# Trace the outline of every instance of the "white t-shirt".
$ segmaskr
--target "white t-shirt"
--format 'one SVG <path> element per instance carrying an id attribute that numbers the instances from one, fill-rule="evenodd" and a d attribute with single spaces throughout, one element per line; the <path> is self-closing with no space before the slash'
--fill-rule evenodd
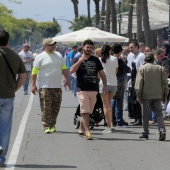
<path id="1" fill-rule="evenodd" d="M 22 51 L 19 53 L 20 58 L 23 60 L 35 59 L 34 58 L 32 52 L 30 51 L 26 52 Z M 25 67 L 27 71 L 31 71 L 32 67 L 32 62 L 28 62 L 30 63 L 24 63 Z"/>
<path id="2" fill-rule="evenodd" d="M 117 81 L 116 72 L 116 68 L 118 68 L 118 61 L 117 57 L 113 56 L 110 56 L 106 61 L 106 63 L 104 63 L 101 61 L 101 57 L 99 58 L 101 62 L 104 69 L 104 70 L 106 77 L 107 81 L 107 85 L 116 86 L 117 86 Z M 99 84 L 103 84 L 102 80 L 100 80 Z"/>
<path id="3" fill-rule="evenodd" d="M 136 55 L 133 53 L 132 52 L 128 54 L 130 55 L 127 56 L 127 67 L 128 65 L 131 69 L 132 67 L 132 62 L 135 62 L 136 64 L 136 69 L 138 72 L 139 67 L 144 64 L 145 60 L 144 62 L 145 58 L 145 57 L 144 53 L 143 53 L 139 51 L 140 52 Z M 130 74 L 132 73 L 127 73 L 128 76 L 132 75 Z"/>
<path id="4" fill-rule="evenodd" d="M 38 79 L 38 88 L 61 88 L 62 71 L 62 67 L 65 66 L 65 61 L 61 54 L 58 52 L 49 53 L 45 52 L 41 52 L 43 53 L 37 55 L 34 61 L 33 66 L 37 68 L 39 68 Z"/>

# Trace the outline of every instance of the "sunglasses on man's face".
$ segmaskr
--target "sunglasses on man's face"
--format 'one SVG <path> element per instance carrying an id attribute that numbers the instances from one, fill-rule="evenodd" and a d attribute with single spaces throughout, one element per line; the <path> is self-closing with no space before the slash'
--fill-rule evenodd
<path id="1" fill-rule="evenodd" d="M 56 43 L 52 44 L 48 44 L 48 46 L 56 46 Z"/>

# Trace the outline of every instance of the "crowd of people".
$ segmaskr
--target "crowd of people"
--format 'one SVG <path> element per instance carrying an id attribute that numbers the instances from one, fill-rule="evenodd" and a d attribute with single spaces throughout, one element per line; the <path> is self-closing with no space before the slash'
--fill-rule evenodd
<path id="1" fill-rule="evenodd" d="M 169 45 L 165 44 L 160 48 L 154 49 L 152 50 L 143 43 L 139 43 L 136 41 L 132 41 L 127 47 L 117 43 L 110 45 L 105 44 L 100 47 L 92 50 L 90 48 L 91 54 L 88 58 L 84 53 L 84 45 L 83 48 L 83 53 L 79 54 L 79 58 L 71 56 L 73 62 L 68 61 L 71 65 L 70 70 L 75 67 L 76 63 L 79 63 L 75 70 L 70 72 L 70 77 L 72 77 L 76 83 L 76 88 L 77 94 L 83 91 L 92 91 L 91 89 L 85 90 L 81 85 L 82 81 L 84 86 L 85 84 L 87 88 L 92 86 L 87 83 L 91 83 L 91 77 L 95 77 L 91 67 L 87 67 L 91 62 L 91 57 L 94 56 L 100 60 L 106 79 L 106 88 L 103 89 L 105 83 L 98 74 L 98 92 L 102 99 L 104 115 L 107 123 L 107 127 L 102 133 L 112 133 L 115 126 L 122 127 L 127 127 L 128 123 L 123 119 L 123 110 L 127 110 L 129 119 L 134 119 L 130 126 L 143 126 L 142 134 L 140 138 L 148 138 L 149 131 L 148 126 L 149 122 L 158 124 L 159 140 L 163 141 L 166 137 L 166 129 L 165 129 L 162 111 L 162 105 L 168 106 L 169 96 L 168 81 L 167 81 L 170 71 L 168 67 L 170 66 L 167 50 L 170 48 Z M 77 96 L 80 104 L 81 121 L 81 125 L 78 133 L 87 137 L 87 139 L 92 138 L 89 129 L 84 128 L 89 120 L 84 116 L 87 111 L 86 111 L 87 103 L 91 103 L 91 98 L 87 101 L 87 94 L 81 94 L 84 96 Z M 81 61 L 83 56 L 86 56 L 86 60 L 80 64 L 78 61 Z M 71 90 L 75 92 L 75 86 L 71 86 Z M 76 74 L 76 82 L 72 73 Z M 92 111 L 88 110 L 88 114 L 92 114 Z M 158 80 L 160 84 L 155 85 Z M 81 107 L 85 109 L 81 111 Z M 102 90 L 108 91 L 106 93 Z M 79 81 L 77 78 L 79 75 Z M 86 106 L 83 106 L 85 102 Z M 147 71 L 147 74 L 144 72 Z M 79 70 L 83 69 L 83 71 Z"/>
<path id="2" fill-rule="evenodd" d="M 0 83 L 0 165 L 4 165 L 9 144 L 10 139 L 15 92 L 23 85 L 24 96 L 29 93 L 30 77 L 31 79 L 31 92 L 34 94 L 38 93 L 40 102 L 41 114 L 44 133 L 52 133 L 56 131 L 56 123 L 62 99 L 62 89 L 61 80 L 64 75 L 64 86 L 67 86 L 78 100 L 80 105 L 80 127 L 78 133 L 81 136 L 85 136 L 88 141 L 93 138 L 89 128 L 89 115 L 92 114 L 96 101 L 96 96 L 100 94 L 103 107 L 103 113 L 106 120 L 107 126 L 103 133 L 113 133 L 115 127 L 127 127 L 129 124 L 124 119 L 122 111 L 127 110 L 129 118 L 134 120 L 131 124 L 133 126 L 142 126 L 142 134 L 138 138 L 145 139 L 149 139 L 149 120 L 157 123 L 159 134 L 159 140 L 163 142 L 166 138 L 166 129 L 164 124 L 164 120 L 162 112 L 162 104 L 166 105 L 167 117 L 170 113 L 168 79 L 170 76 L 170 47 L 167 43 L 160 48 L 152 50 L 143 43 L 139 43 L 135 41 L 130 42 L 127 46 L 123 46 L 117 42 L 112 45 L 104 44 L 96 48 L 94 42 L 89 39 L 84 41 L 82 46 L 75 45 L 68 51 L 59 51 L 57 47 L 57 42 L 50 38 L 44 39 L 43 43 L 43 47 L 41 51 L 31 52 L 29 44 L 24 44 L 23 48 L 20 52 L 16 53 L 8 47 L 9 37 L 9 33 L 0 29 L 0 78 L 2 83 Z"/>

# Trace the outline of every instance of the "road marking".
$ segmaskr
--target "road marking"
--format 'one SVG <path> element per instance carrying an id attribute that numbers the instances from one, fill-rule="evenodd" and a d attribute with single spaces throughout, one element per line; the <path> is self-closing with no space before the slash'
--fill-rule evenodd
<path id="1" fill-rule="evenodd" d="M 32 106 L 34 95 L 31 93 L 29 101 L 27 107 L 20 123 L 20 124 L 17 135 L 14 142 L 12 149 L 7 162 L 7 166 L 6 166 L 5 170 L 11 168 L 9 169 L 13 170 L 15 169 L 15 165 L 17 161 L 18 156 L 20 148 L 24 133 L 25 129 L 25 128 L 29 114 Z"/>

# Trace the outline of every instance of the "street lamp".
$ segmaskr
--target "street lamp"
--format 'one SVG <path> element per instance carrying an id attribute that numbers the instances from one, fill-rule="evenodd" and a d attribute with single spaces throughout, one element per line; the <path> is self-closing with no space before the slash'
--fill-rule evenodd
<path id="1" fill-rule="evenodd" d="M 121 0 L 119 0 L 119 4 L 118 8 L 119 6 L 119 11 L 118 15 L 117 19 L 118 17 L 119 29 L 119 35 L 121 35 L 121 24 L 122 20 L 121 9 Z"/>
<path id="2" fill-rule="evenodd" d="M 61 22 L 61 36 L 63 34 L 62 31 L 63 23 L 63 19 L 66 17 L 64 16 L 60 16 Z"/>

